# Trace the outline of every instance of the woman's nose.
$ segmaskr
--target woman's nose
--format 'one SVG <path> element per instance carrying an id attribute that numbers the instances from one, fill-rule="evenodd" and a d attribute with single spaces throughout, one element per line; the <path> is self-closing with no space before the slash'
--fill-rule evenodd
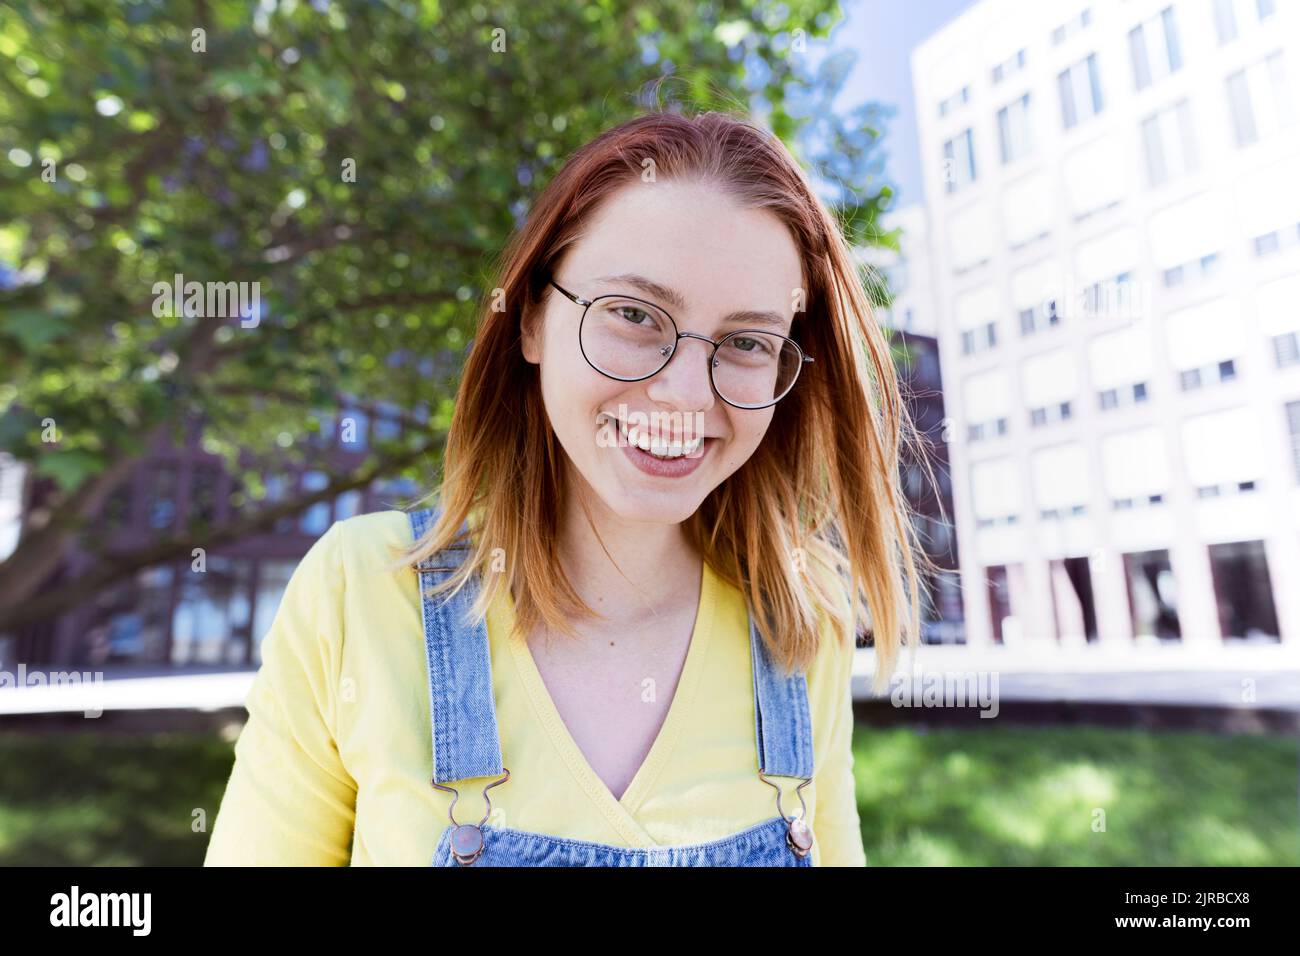
<path id="1" fill-rule="evenodd" d="M 691 335 L 685 335 L 678 339 L 676 348 L 666 366 L 648 381 L 647 395 L 653 400 L 663 402 L 685 411 L 706 411 L 713 405 L 715 397 L 711 381 L 709 364 L 712 360 L 714 349 L 713 342 Z"/>

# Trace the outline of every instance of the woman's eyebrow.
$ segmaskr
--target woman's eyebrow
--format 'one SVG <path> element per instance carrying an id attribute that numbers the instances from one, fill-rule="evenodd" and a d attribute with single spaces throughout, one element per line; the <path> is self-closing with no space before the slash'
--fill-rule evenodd
<path id="1" fill-rule="evenodd" d="M 662 302 L 682 312 L 687 308 L 685 298 L 674 289 L 641 275 L 632 273 L 625 273 L 616 275 L 604 276 L 594 280 L 601 283 L 622 284 L 631 285 L 658 302 Z M 785 328 L 785 318 L 776 312 L 764 310 L 739 310 L 724 317 L 723 322 L 736 322 L 755 323 Z"/>

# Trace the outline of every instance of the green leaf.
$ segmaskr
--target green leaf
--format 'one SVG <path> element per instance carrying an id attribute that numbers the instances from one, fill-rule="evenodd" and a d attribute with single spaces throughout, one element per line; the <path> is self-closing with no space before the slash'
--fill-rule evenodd
<path id="1" fill-rule="evenodd" d="M 37 461 L 35 471 L 38 475 L 50 477 L 65 491 L 75 491 L 87 478 L 103 469 L 105 461 L 99 456 L 83 450 L 70 449 L 51 452 L 40 457 Z"/>
<path id="2" fill-rule="evenodd" d="M 0 321 L 0 328 L 7 334 L 17 339 L 26 352 L 32 353 L 56 339 L 64 330 L 63 319 L 53 313 L 44 310 L 28 308 L 19 308 L 8 311 Z"/>

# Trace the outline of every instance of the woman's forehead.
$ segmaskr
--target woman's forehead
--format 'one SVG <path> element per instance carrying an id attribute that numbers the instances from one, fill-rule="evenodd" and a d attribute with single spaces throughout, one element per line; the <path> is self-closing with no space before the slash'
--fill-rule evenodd
<path id="1" fill-rule="evenodd" d="M 740 206 L 731 200 L 699 190 L 662 188 L 662 184 L 639 184 L 622 190 L 611 199 L 571 248 L 563 268 L 570 281 L 588 283 L 583 291 L 590 295 L 606 291 L 635 291 L 610 286 L 622 276 L 644 277 L 649 283 L 634 283 L 642 293 L 657 293 L 667 309 L 716 308 L 774 309 L 791 301 L 802 280 L 802 265 L 796 244 L 785 225 L 770 212 Z M 702 191 L 707 198 L 694 203 Z"/>

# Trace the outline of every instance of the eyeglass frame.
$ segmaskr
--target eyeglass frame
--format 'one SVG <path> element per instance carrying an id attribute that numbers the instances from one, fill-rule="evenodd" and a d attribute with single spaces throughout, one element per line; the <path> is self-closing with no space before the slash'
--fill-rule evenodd
<path id="1" fill-rule="evenodd" d="M 804 364 L 814 363 L 814 358 L 804 352 L 801 346 L 791 337 L 760 329 L 737 329 L 716 340 L 699 333 L 680 331 L 675 318 L 665 309 L 654 302 L 622 293 L 606 293 L 589 300 L 570 292 L 559 285 L 552 276 L 548 276 L 547 282 L 576 304 L 583 306 L 584 311 L 579 323 L 579 348 L 584 359 L 592 369 L 613 380 L 627 382 L 644 381 L 662 372 L 676 355 L 677 345 L 682 338 L 697 338 L 713 346 L 709 362 L 709 374 L 710 386 L 719 399 L 733 407 L 745 410 L 755 410 L 774 406 L 791 392 L 799 379 Z M 614 375 L 596 366 L 587 355 L 582 344 L 582 327 L 591 305 L 604 298 L 616 298 L 628 300 L 650 306 L 667 316 L 673 327 L 675 335 L 671 351 L 656 370 L 644 376 L 629 378 Z M 755 333 L 782 338 L 794 347 L 799 357 L 794 377 L 785 391 L 773 401 L 759 405 L 741 405 L 727 399 L 718 391 L 713 375 L 717 349 L 729 339 L 744 333 Z"/>

